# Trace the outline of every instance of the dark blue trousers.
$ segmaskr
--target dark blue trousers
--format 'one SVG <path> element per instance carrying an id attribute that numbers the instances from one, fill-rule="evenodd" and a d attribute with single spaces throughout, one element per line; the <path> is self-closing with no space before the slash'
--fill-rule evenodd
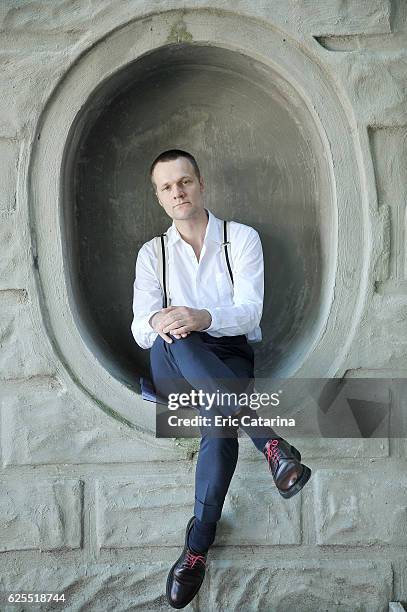
<path id="1" fill-rule="evenodd" d="M 225 336 L 216 338 L 204 332 L 192 332 L 185 338 L 176 339 L 172 335 L 173 343 L 168 343 L 158 335 L 150 351 L 150 368 L 152 380 L 157 391 L 166 398 L 169 393 L 179 393 L 202 389 L 203 393 L 230 392 L 240 393 L 248 389 L 248 382 L 254 380 L 254 353 L 245 336 Z M 238 456 L 238 426 L 225 426 L 221 433 L 217 427 L 215 436 L 208 428 L 201 427 L 201 439 L 195 477 L 195 501 L 194 514 L 201 522 L 212 523 L 219 520 L 228 488 L 236 467 Z M 277 435 L 273 429 L 266 427 L 255 427 L 239 424 L 250 437 L 258 450 L 262 451 L 267 441 Z M 239 419 L 245 414 L 253 415 L 252 408 L 219 404 L 210 411 L 213 415 L 217 411 L 224 416 L 232 416 L 238 410 L 242 409 Z M 204 406 L 198 409 L 203 416 L 208 414 Z"/>

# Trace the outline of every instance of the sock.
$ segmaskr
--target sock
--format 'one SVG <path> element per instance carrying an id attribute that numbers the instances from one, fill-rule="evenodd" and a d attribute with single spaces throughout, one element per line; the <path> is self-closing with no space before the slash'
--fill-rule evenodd
<path id="1" fill-rule="evenodd" d="M 189 548 L 198 553 L 206 553 L 214 541 L 216 532 L 217 522 L 202 522 L 196 518 L 193 526 L 189 534 L 188 543 Z"/>

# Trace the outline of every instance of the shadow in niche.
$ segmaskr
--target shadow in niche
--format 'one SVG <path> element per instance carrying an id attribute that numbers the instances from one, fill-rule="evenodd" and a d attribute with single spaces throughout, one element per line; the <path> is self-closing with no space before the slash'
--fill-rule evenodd
<path id="1" fill-rule="evenodd" d="M 69 273 L 71 303 L 84 340 L 107 369 L 129 387 L 139 390 L 138 378 L 149 373 L 149 351 L 138 348 L 131 334 L 133 281 L 136 256 L 142 244 L 172 224 L 154 198 L 148 176 L 150 162 L 162 150 L 175 147 L 189 150 L 196 156 L 205 180 L 205 206 L 220 218 L 232 219 L 253 226 L 261 236 L 265 261 L 265 299 L 262 323 L 263 342 L 255 345 L 257 376 L 267 377 L 293 362 L 310 345 L 317 329 L 320 315 L 328 250 L 330 213 L 320 202 L 324 189 L 324 151 L 306 107 L 296 93 L 275 72 L 250 58 L 229 50 L 193 45 L 170 45 L 142 57 L 99 87 L 74 126 L 66 157 L 64 222 L 66 267 Z"/>

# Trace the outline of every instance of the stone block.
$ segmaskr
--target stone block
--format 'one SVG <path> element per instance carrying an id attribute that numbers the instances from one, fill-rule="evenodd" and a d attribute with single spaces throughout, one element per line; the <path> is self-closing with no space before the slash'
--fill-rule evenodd
<path id="1" fill-rule="evenodd" d="M 391 33 L 391 2 L 387 0 L 381 0 L 352 2 L 352 0 L 329 0 L 320 4 L 314 0 L 305 0 L 300 3 L 294 2 L 288 3 L 292 9 L 292 15 L 294 22 L 298 24 L 298 30 L 309 32 L 315 35 L 333 34 L 337 35 L 349 35 L 359 33 L 371 34 L 376 33 Z"/>
<path id="2" fill-rule="evenodd" d="M 405 77 L 405 64 L 407 57 L 407 52 L 405 46 L 401 50 L 387 53 L 373 53 L 369 50 L 358 51 L 357 55 L 354 53 L 342 54 L 336 63 L 336 69 L 344 85 L 349 92 L 352 103 L 359 117 L 366 125 L 377 126 L 405 126 L 407 122 L 407 85 Z"/>
<path id="3" fill-rule="evenodd" d="M 24 607 L 18 606 L 19 610 L 39 609 L 43 612 L 59 610 L 85 610 L 89 612 L 109 612 L 113 610 L 134 610 L 148 612 L 167 612 L 169 607 L 165 597 L 165 588 L 168 571 L 168 563 L 162 563 L 146 560 L 142 563 L 131 561 L 127 563 L 122 562 L 91 564 L 83 560 L 66 563 L 62 559 L 51 564 L 44 559 L 36 562 L 7 563 L 0 565 L 0 596 L 9 593 L 52 593 L 65 596 L 65 602 L 56 603 L 28 604 Z M 1 600 L 0 605 L 2 612 L 16 612 L 16 604 L 6 604 Z"/>
<path id="4" fill-rule="evenodd" d="M 19 146 L 17 142 L 11 139 L 4 138 L 0 138 L 0 157 L 1 161 L 0 170 L 0 179 L 2 187 L 0 198 L 0 212 L 1 214 L 14 211 L 16 207 L 16 193 L 17 175 L 19 152 Z"/>
<path id="5" fill-rule="evenodd" d="M 361 322 L 358 333 L 352 345 L 352 349 L 349 360 L 349 368 L 360 368 L 366 370 L 387 370 L 387 377 L 394 377 L 393 371 L 400 370 L 406 372 L 407 354 L 407 295 L 382 295 L 375 293 L 371 301 L 369 309 Z"/>
<path id="6" fill-rule="evenodd" d="M 355 470 L 332 469 L 322 469 L 314 472 L 313 483 L 315 499 L 315 518 L 316 540 L 319 545 L 332 545 L 341 546 L 348 545 L 371 546 L 375 544 L 407 545 L 407 478 L 405 468 L 405 463 L 393 461 L 385 466 L 361 466 Z"/>
<path id="7" fill-rule="evenodd" d="M 55 0 L 50 4 L 41 0 L 30 2 L 26 0 L 11 0 L 4 5 L 0 13 L 1 25 L 2 30 L 21 32 L 21 31 L 39 33 L 70 30 L 72 32 L 82 31 L 87 27 L 92 16 L 96 17 L 98 10 L 102 12 L 109 8 L 110 3 L 105 1 L 97 2 L 93 0 L 83 3 L 73 0 Z"/>
<path id="8" fill-rule="evenodd" d="M 125 548 L 151 546 L 179 546 L 184 540 L 187 520 L 193 515 L 194 497 L 194 478 L 192 473 L 188 476 L 157 474 L 142 476 L 135 475 L 131 480 L 115 479 L 99 479 L 96 484 L 96 502 L 98 543 L 101 548 Z"/>
<path id="9" fill-rule="evenodd" d="M 36 377 L 32 379 L 3 383 L 0 392 L 1 418 L 1 441 L 3 466 L 71 463 L 71 464 L 144 462 L 184 459 L 188 458 L 188 450 L 166 441 L 165 445 L 160 441 L 134 431 L 105 414 L 88 399 L 84 397 L 80 401 L 65 389 L 54 377 Z"/>
<path id="10" fill-rule="evenodd" d="M 384 205 L 388 205 L 398 209 L 402 207 L 407 196 L 407 187 L 405 181 L 407 158 L 407 153 L 405 146 L 407 135 L 407 126 L 388 126 L 369 126 L 369 138 L 374 165 L 377 191 L 380 206 Z M 403 218 L 394 217 L 393 221 L 396 225 L 401 224 L 403 230 Z"/>
<path id="11" fill-rule="evenodd" d="M 333 33 L 340 34 L 369 33 L 390 33 L 391 4 L 389 0 L 363 0 L 356 2 L 349 0 L 330 0 L 320 3 L 315 0 L 303 0 L 300 4 L 295 0 L 289 0 L 282 5 L 279 0 L 261 1 L 254 3 L 249 0 L 242 0 L 239 4 L 239 12 L 283 24 L 288 24 L 294 29 L 316 34 Z M 109 23 L 112 29 L 120 23 L 119 18 L 134 16 L 134 4 L 129 0 L 121 2 L 121 12 L 115 11 L 115 5 L 107 1 L 91 0 L 85 3 L 80 3 L 74 0 L 67 1 L 59 0 L 50 5 L 39 0 L 33 2 L 23 1 L 10 3 L 1 10 L 2 30 L 48 33 L 54 31 L 77 33 L 90 28 L 93 24 L 96 29 L 102 26 L 107 29 Z M 176 0 L 167 0 L 164 7 L 159 0 L 152 1 L 142 0 L 137 3 L 138 14 L 145 14 L 152 11 L 182 9 L 186 13 L 185 5 Z M 222 3 L 221 8 L 216 1 L 195 0 L 191 8 L 195 9 L 208 7 L 213 10 L 228 9 L 228 3 Z"/>
<path id="12" fill-rule="evenodd" d="M 387 607 L 392 593 L 392 571 L 390 563 L 349 559 L 345 561 L 324 558 L 316 560 L 285 561 L 270 554 L 267 562 L 251 560 L 250 564 L 229 559 L 211 562 L 208 576 L 203 585 L 199 594 L 199 601 L 205 604 L 207 610 L 219 610 L 256 612 L 260 610 L 269 610 L 275 612 L 344 612 L 356 611 L 361 612 L 383 612 Z"/>
<path id="13" fill-rule="evenodd" d="M 27 264 L 25 258 L 29 249 L 30 239 L 18 215 L 11 213 L 5 213 L 0 215 L 0 242 L 2 251 L 0 259 L 0 291 L 3 289 L 20 288 L 26 286 L 26 278 L 29 273 Z"/>
<path id="14" fill-rule="evenodd" d="M 267 464 L 263 465 L 259 456 L 259 463 L 246 466 L 234 474 L 230 488 L 226 497 L 223 511 L 216 538 L 216 545 L 231 545 L 236 546 L 257 545 L 261 546 L 270 545 L 288 545 L 301 544 L 301 505 L 302 497 L 298 495 L 288 501 L 281 497 L 276 488 L 272 477 L 268 470 Z"/>
<path id="15" fill-rule="evenodd" d="M 53 53 L 45 52 L 33 53 L 29 50 L 18 52 L 0 49 L 0 135 L 8 137 L 14 137 L 24 131 L 28 126 L 32 127 L 36 122 L 46 103 L 47 99 L 68 67 L 71 60 L 67 52 Z"/>
<path id="16" fill-rule="evenodd" d="M 82 531 L 81 522 L 82 500 L 82 482 L 78 480 L 68 479 L 61 480 L 53 479 L 21 477 L 3 479 L 0 484 L 0 551 L 17 551 L 35 549 L 44 550 L 75 549 L 81 546 Z"/>
<path id="17" fill-rule="evenodd" d="M 183 541 L 187 519 L 193 514 L 194 494 L 194 476 L 169 476 L 158 473 L 119 482 L 109 479 L 97 481 L 97 489 L 98 541 L 101 548 L 123 548 L 145 546 L 178 545 Z M 301 544 L 301 496 L 294 498 L 289 505 L 279 495 L 275 488 L 271 475 L 257 476 L 249 482 L 250 474 L 234 474 L 230 490 L 227 495 L 216 539 L 216 545 L 232 545 Z M 167 521 L 159 520 L 163 513 L 171 519 Z M 257 521 L 252 521 L 255 514 Z"/>
<path id="18" fill-rule="evenodd" d="M 33 315 L 27 291 L 23 289 L 0 290 L 0 342 L 2 349 L 0 355 L 0 380 L 20 378 L 52 373 L 54 369 L 43 351 L 46 345 L 41 343 L 38 336 L 39 330 L 35 330 L 36 326 L 34 322 Z"/>
<path id="19" fill-rule="evenodd" d="M 384 284 L 389 280 L 391 265 L 391 234 L 392 230 L 391 219 L 391 210 L 390 206 L 384 205 L 379 205 L 379 209 L 371 213 L 372 234 L 374 237 L 374 241 L 372 245 L 372 252 L 371 277 L 375 282 L 376 292 L 379 286 Z"/>
<path id="20" fill-rule="evenodd" d="M 380 208 L 388 207 L 390 211 L 389 262 L 389 275 L 380 283 L 376 283 L 376 290 L 382 294 L 399 294 L 407 297 L 407 238 L 406 234 L 407 222 L 406 206 L 407 194 L 406 179 L 407 153 L 405 145 L 407 137 L 407 126 L 402 127 L 393 127 L 369 128 L 370 143 L 374 165 L 378 198 Z"/>

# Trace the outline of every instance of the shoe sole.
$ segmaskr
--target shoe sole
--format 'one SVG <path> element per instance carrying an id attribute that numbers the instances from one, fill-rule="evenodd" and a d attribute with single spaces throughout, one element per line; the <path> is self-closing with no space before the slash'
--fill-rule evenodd
<path id="1" fill-rule="evenodd" d="M 286 491 L 282 491 L 278 489 L 281 496 L 286 499 L 290 498 L 299 492 L 309 480 L 312 472 L 310 468 L 302 464 L 303 466 L 303 471 L 301 477 L 297 481 L 292 487 Z M 301 462 L 301 453 L 295 447 L 291 445 L 291 451 L 298 461 Z"/>
<path id="2" fill-rule="evenodd" d="M 284 491 L 278 489 L 279 493 L 283 498 L 288 499 L 292 497 L 300 491 L 308 481 L 310 479 L 312 472 L 310 468 L 303 464 L 303 471 L 300 477 L 288 490 Z"/>
<path id="3" fill-rule="evenodd" d="M 177 609 L 181 609 L 187 606 L 194 598 L 198 592 L 201 587 L 202 583 L 197 588 L 189 602 L 181 606 L 175 605 L 171 600 L 170 595 L 174 569 L 185 553 L 188 545 L 188 538 L 190 530 L 194 521 L 195 521 L 195 517 L 191 517 L 187 525 L 186 532 L 184 548 L 181 554 L 177 560 L 171 568 L 167 578 L 166 587 L 166 594 L 168 602 L 173 608 Z"/>

